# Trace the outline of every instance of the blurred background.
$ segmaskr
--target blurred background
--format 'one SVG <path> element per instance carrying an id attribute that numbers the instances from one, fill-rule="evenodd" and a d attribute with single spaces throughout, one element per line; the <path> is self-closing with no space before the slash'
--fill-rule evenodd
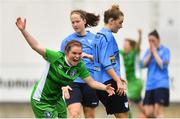
<path id="1" fill-rule="evenodd" d="M 165 117 L 180 117 L 180 113 L 178 112 L 180 109 L 180 75 L 177 73 L 180 73 L 180 1 L 178 0 L 0 0 L 0 118 L 13 117 L 19 118 L 21 117 L 25 117 L 29 118 L 34 117 L 29 103 L 32 87 L 35 81 L 39 79 L 46 63 L 43 58 L 33 51 L 27 44 L 15 25 L 16 18 L 20 16 L 27 19 L 27 30 L 44 46 L 55 50 L 59 50 L 61 41 L 68 35 L 73 32 L 71 25 L 69 13 L 74 9 L 81 9 L 98 14 L 100 14 L 101 18 L 100 24 L 96 27 L 89 30 L 95 33 L 103 27 L 103 13 L 106 9 L 110 8 L 112 4 L 119 4 L 125 16 L 123 27 L 115 36 L 119 46 L 121 48 L 125 38 L 128 37 L 137 39 L 137 30 L 140 28 L 143 32 L 143 36 L 141 48 L 142 48 L 141 56 L 143 56 L 145 49 L 149 47 L 147 37 L 149 32 L 155 29 L 157 29 L 160 35 L 161 41 L 163 44 L 170 48 L 171 54 L 171 60 L 169 69 L 170 83 L 170 106 L 165 111 Z M 114 117 L 112 116 L 107 116 L 101 103 L 97 110 L 97 117 Z M 143 70 L 143 78 L 146 82 L 146 70 Z M 138 111 L 132 107 L 132 110 L 138 115 Z M 124 77 L 124 72 L 122 67 L 122 73 Z"/>

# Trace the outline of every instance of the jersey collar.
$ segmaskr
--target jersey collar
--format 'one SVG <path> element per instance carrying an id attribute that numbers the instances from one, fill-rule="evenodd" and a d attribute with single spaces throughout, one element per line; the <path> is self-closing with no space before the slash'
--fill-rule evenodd
<path id="1" fill-rule="evenodd" d="M 65 57 L 65 61 L 67 65 L 71 67 L 71 66 L 68 61 L 66 55 Z"/>

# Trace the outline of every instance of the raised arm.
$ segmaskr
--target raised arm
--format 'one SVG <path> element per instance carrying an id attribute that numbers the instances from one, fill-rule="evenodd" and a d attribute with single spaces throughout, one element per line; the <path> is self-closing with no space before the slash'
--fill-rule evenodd
<path id="1" fill-rule="evenodd" d="M 16 25 L 23 35 L 25 39 L 32 49 L 34 50 L 42 56 L 45 57 L 45 48 L 41 46 L 40 45 L 26 30 L 26 19 L 24 19 L 24 21 L 19 17 L 18 19 L 17 17 L 16 24 Z"/>
<path id="2" fill-rule="evenodd" d="M 140 29 L 138 29 L 138 40 L 136 46 L 137 52 L 140 53 L 140 48 L 142 40 L 142 30 Z"/>

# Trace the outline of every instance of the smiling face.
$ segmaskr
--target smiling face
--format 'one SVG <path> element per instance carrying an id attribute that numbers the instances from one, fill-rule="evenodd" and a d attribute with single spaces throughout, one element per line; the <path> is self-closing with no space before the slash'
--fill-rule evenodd
<path id="1" fill-rule="evenodd" d="M 80 14 L 76 13 L 72 13 L 74 14 L 71 14 L 70 20 L 71 19 L 72 26 L 75 32 L 81 35 L 81 33 L 82 35 L 85 30 L 85 28 L 86 20 L 82 18 L 81 18 Z"/>
<path id="2" fill-rule="evenodd" d="M 66 55 L 68 62 L 71 66 L 76 66 L 79 62 L 81 58 L 82 50 L 83 49 L 79 46 L 72 46 L 68 52 L 67 51 Z"/>

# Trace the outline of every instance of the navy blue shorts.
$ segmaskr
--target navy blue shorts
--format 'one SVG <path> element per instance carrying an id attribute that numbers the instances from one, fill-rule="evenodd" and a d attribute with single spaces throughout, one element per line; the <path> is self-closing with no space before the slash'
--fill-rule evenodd
<path id="1" fill-rule="evenodd" d="M 116 94 L 111 96 L 108 96 L 108 93 L 105 91 L 97 90 L 97 94 L 99 99 L 105 107 L 106 109 L 107 114 L 123 113 L 128 112 L 129 110 L 129 106 L 128 102 L 127 95 L 123 96 L 125 95 L 120 96 Z M 114 90 L 117 90 L 117 86 L 115 81 L 113 80 L 109 80 L 104 83 L 105 84 L 112 84 L 110 85 L 116 89 Z"/>
<path id="2" fill-rule="evenodd" d="M 149 90 L 145 92 L 145 97 L 143 103 L 145 105 L 155 105 L 153 104 L 157 103 L 164 106 L 169 106 L 169 89 L 167 88 L 156 88 L 158 89 Z"/>
<path id="3" fill-rule="evenodd" d="M 99 99 L 97 97 L 96 90 L 95 90 L 90 87 L 85 83 L 81 83 L 73 82 L 70 86 L 72 89 L 72 91 L 69 91 L 70 95 L 70 99 L 67 99 L 65 100 L 67 105 L 69 105 L 75 103 L 80 103 L 84 106 L 91 107 L 97 107 L 99 103 Z"/>

